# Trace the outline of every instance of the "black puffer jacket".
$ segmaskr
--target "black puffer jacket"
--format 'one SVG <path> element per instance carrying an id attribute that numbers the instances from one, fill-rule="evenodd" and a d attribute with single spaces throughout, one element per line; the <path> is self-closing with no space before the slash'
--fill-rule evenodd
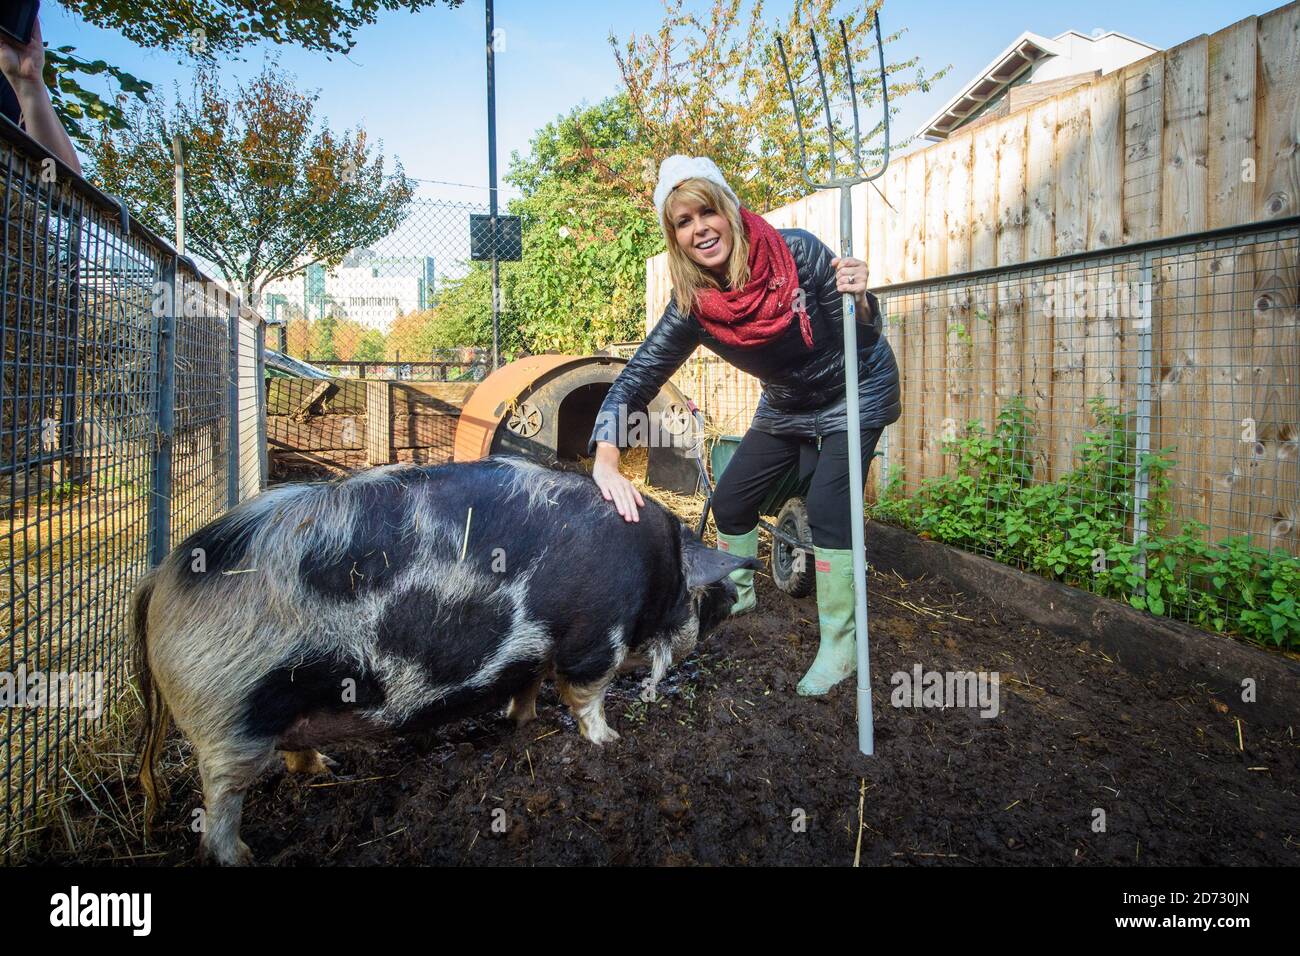
<path id="1" fill-rule="evenodd" d="M 752 349 L 724 344 L 705 331 L 693 315 L 683 316 L 671 300 L 661 318 L 613 383 L 600 409 L 589 445 L 589 454 L 594 454 L 597 440 L 618 444 L 620 413 L 643 412 L 662 386 L 701 344 L 735 367 L 760 379 L 763 391 L 750 427 L 771 434 L 813 438 L 847 430 L 843 352 L 842 295 L 835 287 L 834 254 L 818 237 L 803 229 L 778 230 L 791 250 L 811 321 L 813 349 L 806 348 L 795 320 L 778 340 Z M 900 418 L 899 370 L 889 343 L 879 332 L 878 301 L 868 292 L 871 315 L 858 315 L 859 395 L 862 428 L 884 427 Z"/>

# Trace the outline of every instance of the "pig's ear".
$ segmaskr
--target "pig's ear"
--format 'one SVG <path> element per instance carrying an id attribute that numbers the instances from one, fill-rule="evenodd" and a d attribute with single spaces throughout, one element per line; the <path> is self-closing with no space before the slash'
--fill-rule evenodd
<path id="1" fill-rule="evenodd" d="M 682 558 L 687 587 L 692 589 L 709 585 L 720 581 L 733 571 L 744 568 L 755 570 L 761 569 L 762 565 L 756 558 L 740 557 L 706 546 L 692 535 L 682 536 Z"/>

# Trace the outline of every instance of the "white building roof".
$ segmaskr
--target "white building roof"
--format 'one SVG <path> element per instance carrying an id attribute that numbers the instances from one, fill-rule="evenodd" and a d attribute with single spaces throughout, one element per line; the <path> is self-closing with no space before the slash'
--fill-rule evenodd
<path id="1" fill-rule="evenodd" d="M 1098 32 L 1091 35 L 1068 29 L 1052 39 L 1027 31 L 1021 34 L 919 128 L 917 135 L 934 139 L 943 139 L 990 101 L 1000 96 L 1027 71 L 1034 70 L 1035 78 L 1052 79 L 1092 71 L 1108 72 L 1158 51 L 1156 47 L 1117 31 Z M 1037 66 L 1056 59 L 1052 69 L 1040 71 Z"/>

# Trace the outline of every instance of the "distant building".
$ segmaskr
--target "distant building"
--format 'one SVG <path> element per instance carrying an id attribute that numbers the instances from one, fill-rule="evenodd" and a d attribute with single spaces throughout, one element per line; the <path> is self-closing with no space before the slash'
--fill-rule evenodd
<path id="1" fill-rule="evenodd" d="M 1160 48 L 1120 33 L 1098 31 L 1089 36 L 1071 29 L 1051 39 L 1029 32 L 1023 33 L 919 128 L 916 135 L 932 141 L 942 140 L 958 130 L 1005 115 L 1116 70 L 1158 52 Z"/>
<path id="2" fill-rule="evenodd" d="M 430 257 L 384 256 L 366 248 L 352 251 L 335 269 L 327 270 L 321 264 L 314 264 L 291 276 L 268 283 L 262 293 L 268 309 L 280 317 L 301 315 L 312 321 L 326 316 L 345 317 L 370 328 L 385 331 L 397 316 L 432 307 L 436 287 L 434 259 Z"/>

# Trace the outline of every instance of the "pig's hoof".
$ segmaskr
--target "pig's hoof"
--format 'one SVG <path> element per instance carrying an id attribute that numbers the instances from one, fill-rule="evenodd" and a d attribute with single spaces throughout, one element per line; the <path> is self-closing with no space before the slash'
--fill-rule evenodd
<path id="1" fill-rule="evenodd" d="M 331 773 L 333 769 L 338 767 L 338 762 L 314 750 L 303 750 L 301 751 L 285 751 L 284 758 L 286 768 L 290 773 L 311 775 Z"/>
<path id="2" fill-rule="evenodd" d="M 582 728 L 582 736 L 597 746 L 614 742 L 620 739 L 620 735 L 612 728 L 607 725 L 602 725 L 594 728 Z"/>
<path id="3" fill-rule="evenodd" d="M 241 840 L 240 840 L 232 857 L 232 862 L 227 865 L 240 866 L 252 866 L 255 862 L 254 856 L 250 848 Z"/>
<path id="4" fill-rule="evenodd" d="M 250 848 L 241 840 L 236 840 L 233 846 L 225 847 L 218 847 L 206 844 L 202 845 L 200 857 L 203 865 L 226 866 L 252 866 L 255 862 L 254 856 Z"/>
<path id="5" fill-rule="evenodd" d="M 516 698 L 512 698 L 509 704 L 506 715 L 508 719 L 513 721 L 517 727 L 521 727 L 536 719 L 537 714 L 535 701 L 522 702 Z"/>

